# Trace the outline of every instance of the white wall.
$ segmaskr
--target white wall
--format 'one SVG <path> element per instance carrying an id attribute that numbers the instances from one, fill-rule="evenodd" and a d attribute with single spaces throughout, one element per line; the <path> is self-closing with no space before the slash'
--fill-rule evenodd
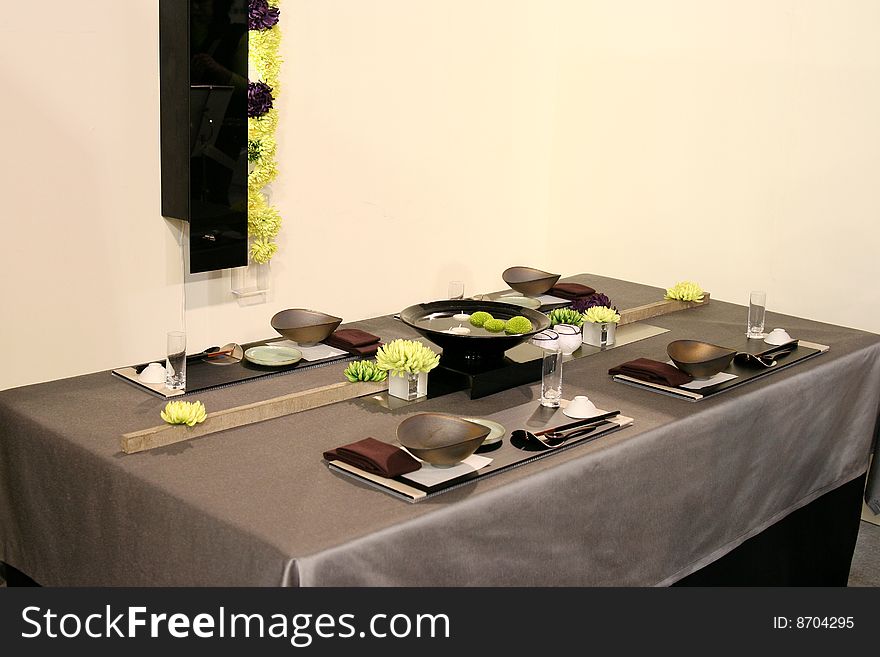
<path id="1" fill-rule="evenodd" d="M 448 279 L 465 279 L 468 293 L 502 288 L 500 271 L 515 263 L 568 273 L 590 271 L 664 286 L 692 276 L 719 298 L 743 302 L 750 288 L 767 288 L 769 308 L 880 332 L 880 311 L 876 298 L 880 155 L 880 45 L 875 37 L 880 3 L 851 0 L 604 2 L 349 0 L 285 0 L 280 144 L 281 177 L 272 194 L 285 219 L 280 252 L 271 266 L 272 291 L 262 304 L 242 306 L 231 296 L 229 272 L 183 277 L 179 246 L 180 228 L 159 215 L 157 3 L 152 0 L 45 2 L 38 30 L 18 20 L 0 25 L 0 82 L 7 93 L 0 114 L 4 132 L 0 265 L 4 294 L 0 339 L 8 347 L 0 388 L 115 367 L 161 356 L 165 331 L 182 323 L 184 292 L 190 349 L 272 336 L 269 317 L 284 307 L 312 307 L 355 320 L 444 294 Z M 13 16 L 18 3 L 0 0 L 4 15 Z"/>

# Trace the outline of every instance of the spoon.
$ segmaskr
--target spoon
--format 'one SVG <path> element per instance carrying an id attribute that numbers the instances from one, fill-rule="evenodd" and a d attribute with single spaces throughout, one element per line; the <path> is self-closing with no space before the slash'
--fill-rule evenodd
<path id="1" fill-rule="evenodd" d="M 203 358 L 210 362 L 220 363 L 239 362 L 243 356 L 243 351 L 241 346 L 235 343 L 229 343 L 222 347 L 212 346 L 200 353 L 187 356 L 187 360 L 191 361 Z"/>
<path id="2" fill-rule="evenodd" d="M 600 420 L 590 424 L 581 426 L 567 431 L 554 431 L 533 433 L 523 429 L 517 429 L 511 432 L 511 438 L 514 443 L 518 442 L 522 443 L 526 441 L 534 441 L 541 444 L 547 448 L 555 448 L 561 446 L 570 439 L 592 433 L 598 428 L 608 423 L 608 420 Z"/>
<path id="3" fill-rule="evenodd" d="M 739 362 L 745 364 L 756 364 L 766 368 L 770 368 L 776 364 L 776 358 L 791 353 L 795 347 L 792 345 L 782 349 L 760 355 L 751 354 L 746 352 L 740 352 L 736 354 L 735 359 Z"/>

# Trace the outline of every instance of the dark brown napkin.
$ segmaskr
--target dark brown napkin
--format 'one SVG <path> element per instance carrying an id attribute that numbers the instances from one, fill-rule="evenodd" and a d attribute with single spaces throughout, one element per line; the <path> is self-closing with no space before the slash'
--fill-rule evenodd
<path id="1" fill-rule="evenodd" d="M 663 384 L 676 387 L 690 382 L 694 379 L 688 374 L 669 364 L 645 358 L 639 358 L 619 365 L 609 370 L 610 375 L 623 374 L 644 381 Z"/>
<path id="2" fill-rule="evenodd" d="M 350 354 L 364 357 L 368 357 L 374 356 L 383 343 L 379 342 L 375 342 L 375 343 L 361 347 L 351 347 L 345 348 L 340 346 L 339 348 L 344 349 L 350 353 Z"/>
<path id="3" fill-rule="evenodd" d="M 421 463 L 403 450 L 390 444 L 379 441 L 370 436 L 361 440 L 327 451 L 322 454 L 327 461 L 338 460 L 361 469 L 369 473 L 389 478 L 394 477 L 417 470 L 421 467 Z"/>
<path id="4" fill-rule="evenodd" d="M 333 333 L 324 340 L 325 344 L 344 350 L 352 354 L 364 356 L 374 354 L 380 345 L 380 337 L 359 329 L 350 328 L 348 329 L 339 329 Z"/>
<path id="5" fill-rule="evenodd" d="M 593 295 L 596 292 L 594 288 L 584 285 L 576 283 L 558 283 L 549 290 L 548 294 L 558 297 L 572 300 Z"/>

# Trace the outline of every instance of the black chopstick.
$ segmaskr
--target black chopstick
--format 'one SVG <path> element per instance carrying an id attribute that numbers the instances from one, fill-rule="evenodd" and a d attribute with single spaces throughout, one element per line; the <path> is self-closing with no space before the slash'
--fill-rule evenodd
<path id="1" fill-rule="evenodd" d="M 550 428 L 537 432 L 532 432 L 536 435 L 543 435 L 548 433 L 570 429 L 610 419 L 620 414 L 619 410 L 609 412 L 574 422 Z"/>

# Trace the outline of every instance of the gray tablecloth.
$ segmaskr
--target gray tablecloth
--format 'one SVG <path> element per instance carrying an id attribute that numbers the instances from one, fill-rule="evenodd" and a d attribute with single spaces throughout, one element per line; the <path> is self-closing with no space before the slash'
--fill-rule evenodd
<path id="1" fill-rule="evenodd" d="M 413 413 L 435 410 L 478 416 L 511 417 L 537 405 L 538 385 L 524 386 L 474 401 L 461 392 L 389 411 L 371 397 L 345 402 L 140 454 L 124 455 L 119 450 L 120 434 L 156 425 L 163 402 L 103 372 L 0 392 L 0 558 L 47 585 L 660 585 L 674 582 L 719 557 L 794 510 L 866 472 L 880 403 L 880 336 L 769 313 L 768 325 L 785 327 L 795 337 L 832 346 L 827 354 L 711 399 L 694 404 L 612 382 L 607 369 L 635 357 L 665 359 L 665 345 L 673 339 L 692 338 L 727 344 L 742 338 L 745 308 L 715 301 L 705 307 L 648 320 L 672 332 L 565 364 L 564 395 L 588 394 L 601 408 L 621 408 L 636 424 L 613 435 L 413 505 L 329 471 L 321 459 L 322 451 L 369 435 L 392 441 L 397 423 Z M 199 394 L 210 412 L 340 380 L 342 366 L 331 366 Z M 663 290 L 592 276 L 570 278 L 594 286 L 625 308 L 661 299 Z M 355 324 L 387 339 L 412 335 L 405 325 L 385 317 Z"/>

